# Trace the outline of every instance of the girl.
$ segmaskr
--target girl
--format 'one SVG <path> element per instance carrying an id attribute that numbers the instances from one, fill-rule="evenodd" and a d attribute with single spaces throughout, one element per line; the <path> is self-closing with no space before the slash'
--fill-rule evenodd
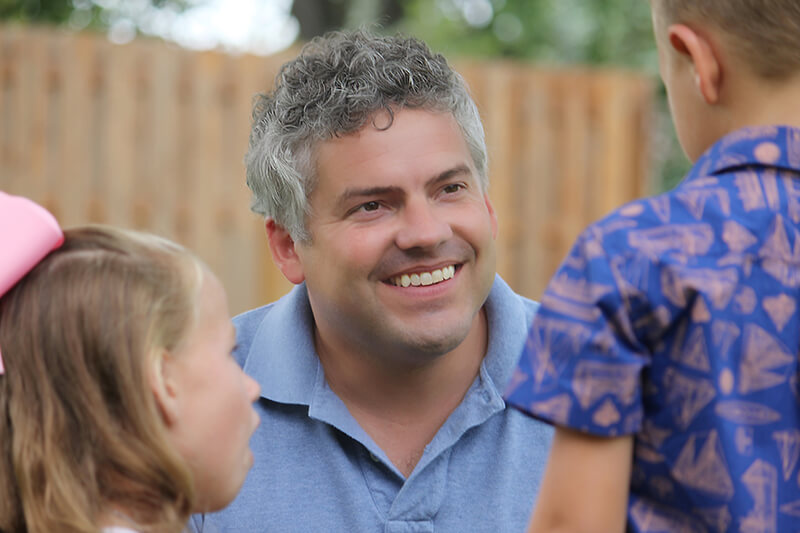
<path id="1" fill-rule="evenodd" d="M 181 532 L 191 512 L 219 510 L 233 499 L 253 462 L 248 441 L 259 421 L 251 404 L 259 395 L 258 385 L 244 374 L 230 355 L 236 342 L 223 288 L 211 272 L 183 247 L 154 236 L 100 226 L 70 229 L 62 234 L 47 221 L 49 214 L 34 204 L 0 193 L 0 358 L 0 530 L 8 533 L 81 532 Z M 14 230 L 9 227 L 8 212 L 17 211 Z M 7 266 L 21 257 L 28 267 Z M 15 239 L 22 226 L 30 236 Z"/>

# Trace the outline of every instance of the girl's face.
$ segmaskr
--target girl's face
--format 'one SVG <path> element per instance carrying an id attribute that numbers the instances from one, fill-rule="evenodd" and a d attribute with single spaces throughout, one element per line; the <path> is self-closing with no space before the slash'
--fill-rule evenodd
<path id="1" fill-rule="evenodd" d="M 253 462 L 253 454 L 249 447 L 249 439 L 260 421 L 252 405 L 260 393 L 260 386 L 243 372 L 231 355 L 235 345 L 235 330 L 230 320 L 225 291 L 215 276 L 206 270 L 200 292 L 197 322 L 186 340 L 177 351 L 167 358 L 164 370 L 166 386 L 173 399 L 175 417 L 170 422 L 170 429 L 179 451 L 185 458 L 193 474 L 197 498 L 198 511 L 217 510 L 227 505 L 237 494 Z"/>

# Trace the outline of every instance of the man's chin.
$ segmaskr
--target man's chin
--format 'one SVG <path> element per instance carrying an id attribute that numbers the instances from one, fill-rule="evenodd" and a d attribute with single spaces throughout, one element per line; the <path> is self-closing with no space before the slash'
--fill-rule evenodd
<path id="1" fill-rule="evenodd" d="M 406 351 L 415 355 L 421 364 L 427 363 L 456 349 L 466 338 L 469 333 L 469 327 L 452 328 L 444 335 L 441 330 L 418 332 L 411 334 L 406 331 L 403 344 Z"/>
<path id="2" fill-rule="evenodd" d="M 446 354 L 457 348 L 464 339 L 464 336 L 457 338 L 443 338 L 439 337 L 435 338 L 421 338 L 416 340 L 413 344 L 415 350 L 423 357 L 427 356 L 426 359 L 435 358 Z"/>

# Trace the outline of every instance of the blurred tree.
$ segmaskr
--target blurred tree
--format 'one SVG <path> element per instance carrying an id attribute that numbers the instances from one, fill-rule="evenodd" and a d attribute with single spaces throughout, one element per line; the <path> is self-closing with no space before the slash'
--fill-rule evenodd
<path id="1" fill-rule="evenodd" d="M 0 0 L 0 19 L 5 20 L 38 21 L 53 23 L 57 23 L 62 22 L 68 19 L 74 8 L 71 0 Z"/>
<path id="2" fill-rule="evenodd" d="M 405 0 L 405 15 L 399 27 L 424 39 L 434 47 L 449 55 L 521 58 L 547 62 L 586 64 L 613 64 L 647 68 L 653 70 L 656 60 L 650 20 L 649 2 L 640 0 L 490 0 Z"/>
<path id="3" fill-rule="evenodd" d="M 345 28 L 350 28 L 377 23 L 383 26 L 391 26 L 399 21 L 404 12 L 402 0 L 294 0 L 291 10 L 292 15 L 296 17 L 300 25 L 300 39 L 309 40 L 330 30 Z"/>
<path id="4" fill-rule="evenodd" d="M 191 0 L 140 0 L 135 2 L 120 0 L 0 0 L 0 21 L 12 21 L 24 23 L 42 23 L 66 25 L 76 29 L 106 29 L 121 23 L 126 26 L 133 32 L 147 28 L 149 23 L 160 14 L 175 14 L 184 10 L 189 6 Z"/>

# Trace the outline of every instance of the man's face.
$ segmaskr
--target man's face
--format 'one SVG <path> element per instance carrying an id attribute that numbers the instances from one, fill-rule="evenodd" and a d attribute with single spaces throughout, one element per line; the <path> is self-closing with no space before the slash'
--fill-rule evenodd
<path id="1" fill-rule="evenodd" d="M 492 286 L 495 270 L 496 217 L 486 194 L 481 189 L 477 172 L 459 127 L 451 114 L 407 109 L 396 111 L 392 125 L 386 130 L 376 128 L 388 123 L 388 113 L 380 112 L 357 133 L 322 142 L 316 153 L 318 181 L 310 198 L 311 213 L 308 220 L 311 242 L 295 245 L 320 337 L 324 342 L 410 364 L 423 363 L 456 347 L 466 337 Z"/>

